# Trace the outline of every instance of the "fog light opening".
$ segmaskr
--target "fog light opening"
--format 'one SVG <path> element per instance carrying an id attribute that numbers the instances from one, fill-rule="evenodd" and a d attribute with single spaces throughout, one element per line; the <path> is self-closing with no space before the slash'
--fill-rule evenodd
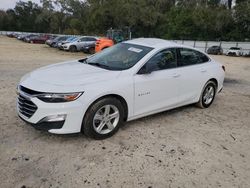
<path id="1" fill-rule="evenodd" d="M 44 122 L 52 122 L 65 121 L 67 115 L 65 114 L 61 114 L 57 115 L 54 115 L 48 116 L 39 121 L 39 123 Z"/>

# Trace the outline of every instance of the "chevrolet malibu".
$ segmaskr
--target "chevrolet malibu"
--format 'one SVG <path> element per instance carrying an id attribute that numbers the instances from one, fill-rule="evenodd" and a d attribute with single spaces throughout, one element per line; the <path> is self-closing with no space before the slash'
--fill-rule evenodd
<path id="1" fill-rule="evenodd" d="M 27 74 L 21 80 L 17 88 L 18 92 L 17 109 L 19 117 L 36 128 L 57 134 L 63 134 L 83 132 L 87 136 L 97 139 L 103 139 L 111 136 L 116 133 L 124 122 L 129 121 L 146 116 L 189 104 L 196 104 L 202 108 L 207 108 L 213 103 L 215 96 L 223 89 L 224 74 L 225 68 L 204 53 L 195 49 L 160 39 L 141 38 L 120 43 L 112 47 L 106 49 L 94 55 L 84 59 L 56 64 L 44 67 Z"/>

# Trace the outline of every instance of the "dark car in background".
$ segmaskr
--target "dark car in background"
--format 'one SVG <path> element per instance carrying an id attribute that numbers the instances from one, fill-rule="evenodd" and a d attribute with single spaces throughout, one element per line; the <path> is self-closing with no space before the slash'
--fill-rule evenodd
<path id="1" fill-rule="evenodd" d="M 95 52 L 95 43 L 89 43 L 91 44 L 87 44 L 82 47 L 81 51 L 85 52 L 83 53 L 94 54 Z"/>
<path id="2" fill-rule="evenodd" d="M 210 46 L 212 47 L 208 48 L 207 53 L 209 54 L 218 55 L 222 55 L 223 53 L 223 49 L 219 46 Z"/>
<path id="3" fill-rule="evenodd" d="M 34 34 L 30 34 L 26 36 L 23 38 L 23 41 L 27 42 L 31 42 L 30 41 L 31 38 L 39 36 L 40 35 Z"/>
<path id="4" fill-rule="evenodd" d="M 29 39 L 30 44 L 31 43 L 39 44 L 43 44 L 51 37 L 48 35 L 41 35 L 39 36 L 34 36 Z"/>
<path id="5" fill-rule="evenodd" d="M 57 48 L 55 47 L 57 47 L 59 42 L 67 40 L 67 38 L 70 36 L 59 36 L 50 41 L 46 41 L 46 44 L 50 46 L 51 47 Z"/>

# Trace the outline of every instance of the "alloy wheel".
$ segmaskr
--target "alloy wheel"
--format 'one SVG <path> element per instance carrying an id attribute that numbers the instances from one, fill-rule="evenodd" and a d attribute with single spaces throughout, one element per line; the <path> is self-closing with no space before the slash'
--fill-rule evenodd
<path id="1" fill-rule="evenodd" d="M 97 110 L 97 111 L 94 116 L 93 121 L 93 126 L 95 131 L 100 134 L 107 134 L 113 131 L 118 124 L 120 116 L 120 113 L 117 107 L 113 105 L 106 105 Z"/>
<path id="2" fill-rule="evenodd" d="M 205 89 L 205 91 L 203 95 L 203 101 L 206 105 L 210 104 L 213 100 L 215 92 L 214 87 L 210 85 Z"/>

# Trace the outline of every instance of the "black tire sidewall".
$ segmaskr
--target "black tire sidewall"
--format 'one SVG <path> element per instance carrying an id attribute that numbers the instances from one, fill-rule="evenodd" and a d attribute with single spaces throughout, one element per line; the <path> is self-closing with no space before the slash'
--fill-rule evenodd
<path id="1" fill-rule="evenodd" d="M 204 88 L 202 93 L 201 97 L 200 101 L 201 99 L 201 103 L 204 108 L 208 108 L 213 102 L 215 98 L 216 92 L 216 84 L 215 86 L 214 82 L 211 81 L 207 83 Z M 209 104 L 205 104 L 203 98 L 204 95 L 207 88 L 207 87 L 211 86 L 212 86 L 214 90 L 214 95 L 212 100 Z"/>
<path id="2" fill-rule="evenodd" d="M 77 51 L 76 46 L 70 46 L 69 49 L 70 52 L 76 52 Z"/>
<path id="3" fill-rule="evenodd" d="M 82 130 L 85 135 L 92 138 L 97 139 L 104 139 L 109 137 L 113 135 L 118 131 L 120 127 L 124 122 L 124 118 L 125 114 L 124 113 L 124 109 L 121 102 L 118 99 L 114 98 L 104 98 L 100 100 L 99 100 L 92 105 L 90 106 L 85 115 L 82 126 Z M 117 125 L 114 130 L 107 134 L 100 134 L 96 132 L 93 126 L 93 120 L 95 113 L 102 107 L 106 105 L 113 105 L 117 107 L 119 111 L 120 116 L 119 121 Z"/>
<path id="4" fill-rule="evenodd" d="M 95 48 L 90 48 L 89 51 L 90 54 L 94 54 L 95 52 Z"/>

